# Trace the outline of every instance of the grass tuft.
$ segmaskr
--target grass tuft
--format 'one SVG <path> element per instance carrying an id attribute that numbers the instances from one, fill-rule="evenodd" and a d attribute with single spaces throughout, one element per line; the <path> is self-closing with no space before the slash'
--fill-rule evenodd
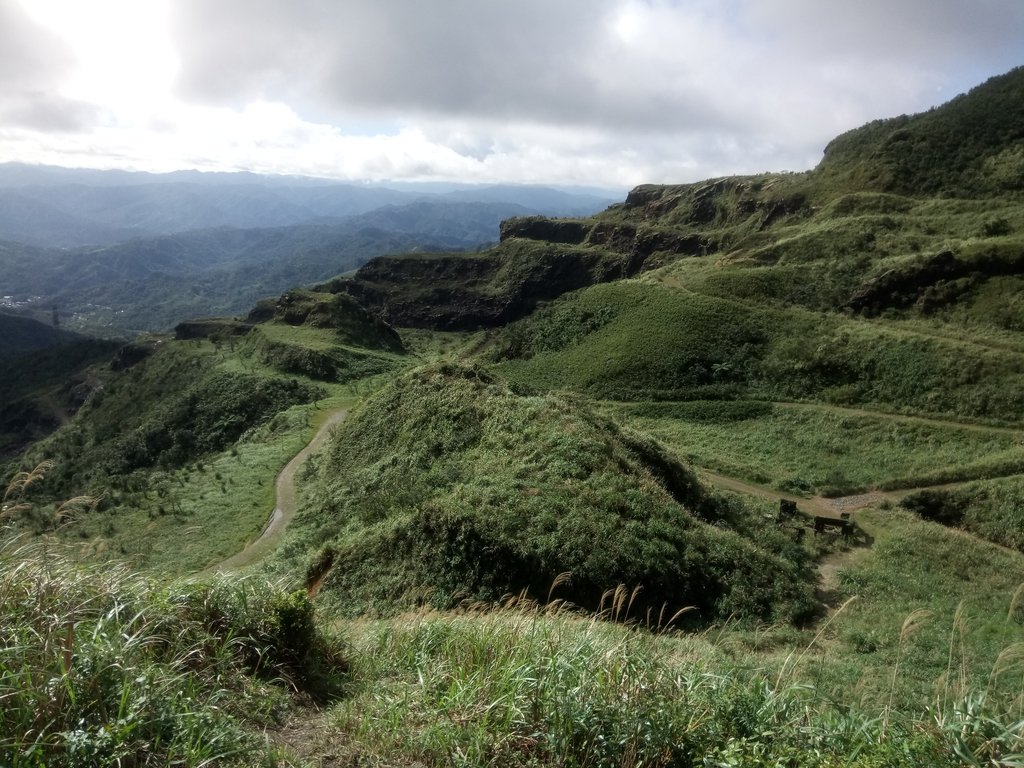
<path id="1" fill-rule="evenodd" d="M 87 566 L 69 560 L 67 553 L 47 541 L 31 543 L 15 540 L 0 546 L 0 703 L 0 765 L 16 768 L 97 765 L 206 765 L 225 762 L 256 764 L 260 747 L 254 731 L 273 722 L 286 702 L 281 681 L 314 692 L 324 691 L 328 676 L 337 674 L 338 651 L 316 631 L 309 602 L 264 583 L 241 579 L 158 587 L 147 579 L 115 565 Z"/>

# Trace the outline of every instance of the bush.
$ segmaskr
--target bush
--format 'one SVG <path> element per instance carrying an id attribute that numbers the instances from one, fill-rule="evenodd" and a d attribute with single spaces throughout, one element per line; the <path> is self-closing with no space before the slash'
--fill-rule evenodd
<path id="1" fill-rule="evenodd" d="M 41 545 L 23 546 L 0 546 L 0 633 L 5 645 L 0 667 L 0 766 L 182 765 L 193 766 L 253 756 L 260 748 L 254 730 L 270 722 L 283 700 L 283 691 L 265 681 L 284 678 L 294 682 L 308 679 L 311 668 L 336 671 L 337 650 L 315 631 L 309 601 L 258 581 L 225 577 L 209 583 L 158 587 L 144 578 L 110 565 L 88 569 Z"/>
<path id="2" fill-rule="evenodd" d="M 924 519 L 952 526 L 958 526 L 963 522 L 968 506 L 968 500 L 961 495 L 945 491 L 926 489 L 909 495 L 902 500 L 902 505 L 907 509 L 917 514 Z"/>

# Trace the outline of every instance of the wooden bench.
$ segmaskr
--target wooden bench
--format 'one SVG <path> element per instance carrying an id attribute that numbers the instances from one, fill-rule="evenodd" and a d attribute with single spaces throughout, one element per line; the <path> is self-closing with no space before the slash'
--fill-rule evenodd
<path id="1" fill-rule="evenodd" d="M 815 515 L 813 519 L 814 530 L 815 534 L 824 533 L 829 530 L 837 528 L 843 537 L 850 537 L 855 529 L 849 512 L 844 512 L 837 518 L 828 517 Z"/>

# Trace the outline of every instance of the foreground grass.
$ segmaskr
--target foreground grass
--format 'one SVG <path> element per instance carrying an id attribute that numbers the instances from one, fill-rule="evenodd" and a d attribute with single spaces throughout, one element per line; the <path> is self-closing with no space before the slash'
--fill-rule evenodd
<path id="1" fill-rule="evenodd" d="M 311 605 L 303 595 L 287 594 L 265 581 L 232 579 L 161 587 L 122 568 L 80 566 L 46 545 L 7 545 L 0 550 L 0 764 L 11 768 L 116 765 L 147 766 L 258 765 L 265 750 L 256 732 L 279 717 L 286 703 L 285 682 L 313 693 L 323 692 L 335 653 L 314 628 Z"/>
<path id="2" fill-rule="evenodd" d="M 408 614 L 386 621 L 336 621 L 329 632 L 317 631 L 310 601 L 254 578 L 162 586 L 118 568 L 82 567 L 43 545 L 0 549 L 0 766 L 155 765 L 316 765 L 327 755 L 360 765 L 779 766 L 1024 765 L 1024 720 L 1021 716 L 1020 592 L 1013 587 L 1024 576 L 1019 557 L 901 512 L 873 512 L 861 520 L 876 542 L 839 572 L 839 586 L 858 599 L 814 628 L 735 629 L 726 624 L 698 634 L 658 633 L 621 623 L 631 617 L 629 592 L 618 592 L 594 617 L 512 601 L 501 610 Z M 325 702 L 331 693 L 344 696 L 323 713 L 289 712 L 287 690 L 276 679 Z M 337 688 L 338 643 L 322 638 L 346 635 L 347 683 Z M 288 746 L 267 746 L 260 731 L 275 733 L 280 720 L 290 722 Z M 653 625 L 671 626 L 672 617 L 662 616 Z"/>
<path id="3" fill-rule="evenodd" d="M 319 732 L 317 748 L 363 764 L 633 766 L 863 766 L 1011 764 L 1021 745 L 1021 725 L 989 708 L 983 697 L 947 703 L 946 709 L 898 713 L 836 704 L 824 691 L 761 671 L 751 671 L 732 662 L 705 637 L 659 637 L 648 632 L 565 614 L 518 609 L 485 616 L 424 615 L 391 622 L 362 624 L 351 628 L 354 663 L 351 697 L 330 712 Z"/>

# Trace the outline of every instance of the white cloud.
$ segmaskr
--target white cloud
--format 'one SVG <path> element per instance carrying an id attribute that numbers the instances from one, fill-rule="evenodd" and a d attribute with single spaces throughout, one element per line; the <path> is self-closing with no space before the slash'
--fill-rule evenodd
<path id="1" fill-rule="evenodd" d="M 833 135 L 875 118 L 924 109 L 1020 62 L 1024 7 L 1018 0 L 864 0 L 856 5 L 804 0 L 441 0 L 345 0 L 95 0 L 86 5 L 69 0 L 0 1 L 0 158 L 162 170 L 180 167 L 233 168 L 354 178 L 548 182 L 626 186 L 643 181 L 683 181 L 721 174 L 809 168 Z"/>

